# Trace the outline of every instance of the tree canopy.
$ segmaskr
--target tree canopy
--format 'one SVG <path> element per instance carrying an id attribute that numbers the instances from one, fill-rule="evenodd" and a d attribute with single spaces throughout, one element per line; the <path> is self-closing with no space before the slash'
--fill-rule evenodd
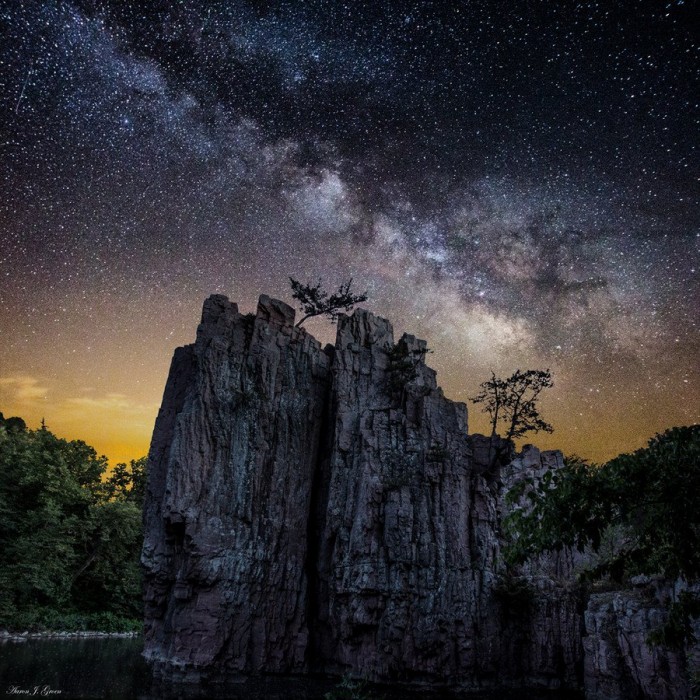
<path id="1" fill-rule="evenodd" d="M 592 465 L 578 458 L 569 458 L 562 469 L 547 472 L 538 484 L 524 479 L 507 497 L 513 505 L 527 492 L 528 508 L 515 508 L 506 519 L 506 531 L 512 535 L 507 554 L 510 563 L 517 563 L 543 551 L 574 547 L 581 551 L 586 549 L 598 554 L 594 568 L 588 572 L 588 578 L 595 579 L 606 577 L 621 582 L 637 574 L 660 575 L 671 581 L 679 578 L 696 582 L 700 576 L 700 425 L 673 428 L 652 438 L 647 447 L 630 454 L 622 454 L 601 466 Z M 700 611 L 700 601 L 687 594 L 681 603 L 685 613 L 697 615 Z M 676 628 L 676 639 L 682 639 L 689 627 Z M 664 633 L 666 642 L 674 636 L 667 629 Z M 676 612 L 675 618 L 687 621 L 687 617 Z"/>
<path id="2" fill-rule="evenodd" d="M 335 293 L 329 295 L 322 287 L 320 281 L 315 285 L 303 284 L 290 276 L 293 298 L 298 301 L 304 315 L 295 326 L 299 327 L 309 318 L 321 315 L 327 315 L 334 323 L 341 311 L 350 311 L 354 305 L 367 300 L 367 293 L 356 295 L 351 290 L 353 279 L 341 285 Z"/>
<path id="3" fill-rule="evenodd" d="M 49 429 L 29 430 L 20 418 L 0 418 L 0 627 L 23 628 L 47 626 L 51 628 L 122 627 L 137 624 L 133 620 L 141 617 L 140 567 L 139 562 L 142 537 L 141 514 L 145 473 L 145 459 L 133 460 L 130 465 L 120 464 L 106 480 L 107 461 L 81 440 L 69 441 L 58 438 Z"/>

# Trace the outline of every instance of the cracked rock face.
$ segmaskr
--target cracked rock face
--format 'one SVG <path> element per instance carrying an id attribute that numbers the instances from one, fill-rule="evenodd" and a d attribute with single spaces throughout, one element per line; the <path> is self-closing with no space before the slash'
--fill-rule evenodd
<path id="1" fill-rule="evenodd" d="M 294 328 L 294 310 L 282 302 L 261 295 L 256 314 L 242 315 L 226 297 L 216 295 L 206 300 L 195 344 L 176 349 L 151 445 L 144 522 L 145 655 L 157 676 L 167 681 L 229 680 L 240 674 L 348 673 L 371 680 L 472 688 L 504 685 L 575 686 L 581 682 L 582 603 L 568 586 L 576 560 L 570 553 L 543 556 L 520 571 L 530 590 L 527 601 L 499 596 L 501 529 L 504 491 L 523 477 L 540 478 L 546 469 L 561 467 L 561 454 L 529 447 L 516 457 L 510 445 L 467 434 L 467 406 L 446 399 L 425 361 L 426 343 L 406 334 L 395 343 L 391 323 L 362 309 L 339 317 L 336 344 L 324 348 L 303 329 Z M 602 637 L 590 629 L 586 648 L 592 669 L 603 662 Z"/>
<path id="2" fill-rule="evenodd" d="M 474 676 L 489 655 L 479 653 L 494 637 L 488 607 L 478 604 L 487 595 L 495 570 L 495 504 L 482 479 L 473 475 L 470 469 L 466 406 L 447 400 L 436 385 L 435 372 L 424 365 L 425 343 L 405 334 L 395 347 L 390 323 L 361 310 L 339 321 L 332 375 L 332 435 L 324 473 L 323 500 L 317 513 L 319 525 L 318 570 L 320 585 L 314 631 L 316 657 L 324 661 L 324 669 L 339 672 L 350 667 L 364 677 L 390 679 L 412 677 L 430 682 Z"/>
<path id="3" fill-rule="evenodd" d="M 159 666 L 180 670 L 194 680 L 202 670 L 291 672 L 303 669 L 307 645 L 307 528 L 311 494 L 329 379 L 330 358 L 306 331 L 293 328 L 294 311 L 284 303 L 261 296 L 256 317 L 244 317 L 225 297 L 213 296 L 206 301 L 196 343 L 176 352 L 155 430 L 149 460 L 151 470 L 145 514 L 144 566 L 146 606 L 146 656 Z"/>
<path id="4" fill-rule="evenodd" d="M 675 650 L 648 644 L 647 639 L 650 631 L 657 629 L 667 620 L 668 612 L 662 601 L 677 598 L 678 586 L 662 585 L 655 590 L 650 585 L 631 590 L 595 594 L 591 596 L 585 614 L 586 636 L 583 641 L 585 649 L 585 677 L 586 697 L 595 700 L 625 700 L 629 698 L 652 698 L 656 700 L 683 700 L 694 696 L 691 692 L 691 679 L 700 675 L 700 645 L 698 641 L 684 649 Z M 700 640 L 700 620 L 695 619 L 693 633 Z"/>
<path id="5" fill-rule="evenodd" d="M 530 594 L 524 609 L 518 609 L 510 600 L 503 601 L 508 609 L 503 621 L 505 632 L 501 636 L 501 642 L 506 648 L 502 657 L 516 662 L 519 676 L 525 679 L 528 685 L 555 688 L 562 686 L 576 687 L 580 682 L 583 651 L 582 644 L 583 622 L 581 593 L 575 583 L 575 571 L 585 557 L 570 549 L 544 553 L 520 566 L 518 573 L 527 584 Z M 536 486 L 547 471 L 563 468 L 563 454 L 558 451 L 542 451 L 531 445 L 525 445 L 521 453 L 516 455 L 501 470 L 502 487 L 499 493 L 503 496 L 522 479 L 530 479 Z M 519 500 L 519 507 L 528 508 L 527 487 Z M 507 514 L 506 504 L 501 497 L 499 504 L 501 517 Z"/>
<path id="6" fill-rule="evenodd" d="M 294 328 L 294 311 L 282 302 L 261 296 L 256 315 L 243 315 L 223 296 L 207 299 L 194 345 L 176 350 L 151 446 L 143 557 L 146 606 L 145 652 L 157 675 L 170 679 L 195 680 L 245 673 L 349 672 L 370 679 L 474 687 L 548 676 L 551 659 L 537 651 L 545 643 L 529 637 L 547 624 L 539 618 L 506 645 L 502 605 L 493 594 L 498 564 L 499 497 L 481 441 L 467 437 L 467 406 L 447 400 L 437 385 L 435 372 L 425 365 L 426 343 L 406 334 L 395 343 L 391 323 L 363 310 L 339 318 L 336 345 L 325 349 L 303 330 Z"/>

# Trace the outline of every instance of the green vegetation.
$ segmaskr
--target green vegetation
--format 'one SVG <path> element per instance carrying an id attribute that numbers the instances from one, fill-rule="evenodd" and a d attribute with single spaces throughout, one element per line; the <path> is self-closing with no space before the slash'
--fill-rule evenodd
<path id="1" fill-rule="evenodd" d="M 450 457 L 450 452 L 444 445 L 434 442 L 431 447 L 426 454 L 426 461 L 433 462 L 443 462 L 447 461 Z"/>
<path id="2" fill-rule="evenodd" d="M 367 682 L 363 680 L 355 679 L 346 674 L 337 685 L 335 689 L 325 694 L 325 700 L 371 700 L 377 696 L 370 693 Z"/>
<path id="3" fill-rule="evenodd" d="M 405 391 L 406 385 L 417 378 L 419 364 L 425 361 L 425 355 L 434 352 L 427 347 L 410 349 L 403 337 L 387 351 L 388 359 L 388 389 L 394 398 L 401 399 Z"/>
<path id="4" fill-rule="evenodd" d="M 106 480 L 107 461 L 82 441 L 68 441 L 58 438 L 47 429 L 29 430 L 20 418 L 4 418 L 0 412 L 0 627 L 16 630 L 73 630 L 128 631 L 139 629 L 142 613 L 139 559 L 142 539 L 141 511 L 145 489 L 145 458 L 118 465 Z"/>
<path id="5" fill-rule="evenodd" d="M 515 575 L 511 568 L 497 578 L 494 587 L 494 595 L 507 609 L 511 615 L 526 612 L 534 600 L 535 594 L 535 590 L 526 577 Z"/>
<path id="6" fill-rule="evenodd" d="M 587 549 L 597 554 L 596 565 L 586 574 L 589 580 L 606 579 L 621 583 L 638 574 L 660 575 L 670 581 L 680 578 L 690 582 L 700 579 L 700 424 L 689 427 L 674 428 L 654 437 L 644 449 L 617 457 L 599 467 L 578 458 L 568 459 L 563 469 L 546 473 L 539 483 L 524 480 L 508 494 L 509 501 L 515 506 L 524 494 L 529 503 L 527 508 L 515 508 L 506 520 L 506 530 L 511 536 L 507 557 L 510 563 L 519 563 L 542 551 L 573 547 L 581 551 Z M 700 614 L 700 599 L 687 592 L 670 608 L 669 623 L 653 637 L 664 644 L 682 644 L 690 635 L 689 618 Z"/>

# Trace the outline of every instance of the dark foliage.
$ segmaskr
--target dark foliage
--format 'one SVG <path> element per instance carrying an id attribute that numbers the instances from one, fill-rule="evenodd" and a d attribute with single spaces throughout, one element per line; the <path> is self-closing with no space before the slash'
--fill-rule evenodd
<path id="1" fill-rule="evenodd" d="M 590 579 L 608 578 L 621 582 L 636 574 L 659 574 L 671 581 L 681 578 L 696 582 L 700 577 L 700 425 L 671 429 L 651 439 L 647 448 L 618 456 L 599 468 L 578 458 L 567 459 L 564 469 L 546 473 L 538 484 L 524 480 L 507 496 L 513 506 L 526 494 L 529 504 L 527 508 L 515 508 L 504 523 L 511 539 L 507 555 L 510 563 L 519 563 L 542 551 L 574 547 L 581 551 L 587 548 L 598 554 L 598 565 L 587 574 Z M 668 625 L 655 637 L 660 641 L 677 643 L 689 634 L 688 615 L 698 615 L 698 600 L 687 593 L 671 611 Z M 603 547 L 603 543 L 609 541 L 612 530 L 615 547 Z"/>
<path id="2" fill-rule="evenodd" d="M 372 700 L 379 697 L 370 692 L 367 682 L 363 680 L 353 678 L 347 674 L 338 684 L 335 689 L 325 694 L 325 700 Z"/>
<path id="3" fill-rule="evenodd" d="M 332 322 L 336 321 L 340 312 L 350 311 L 354 305 L 367 300 L 367 293 L 356 295 L 351 292 L 352 279 L 340 286 L 336 292 L 330 295 L 322 289 L 320 280 L 316 285 L 304 284 L 295 279 L 290 277 L 293 298 L 297 300 L 302 309 L 304 315 L 295 326 L 299 327 L 309 318 L 321 315 L 327 315 Z"/>
<path id="4" fill-rule="evenodd" d="M 492 372 L 492 378 L 480 385 L 481 391 L 478 395 L 470 399 L 473 403 L 483 404 L 482 411 L 488 413 L 491 419 L 492 434 L 497 435 L 499 423 L 505 427 L 504 439 L 515 440 L 530 432 L 552 432 L 552 427 L 542 419 L 537 408 L 537 400 L 542 391 L 553 386 L 549 370 L 531 370 L 523 371 L 517 370 L 514 374 L 504 380 L 497 378 Z"/>
<path id="5" fill-rule="evenodd" d="M 145 475 L 145 460 L 132 461 L 130 467 L 120 463 L 106 481 L 101 480 L 107 469 L 106 458 L 98 456 L 93 448 L 81 441 L 66 441 L 58 438 L 44 427 L 36 431 L 28 430 L 20 418 L 0 419 L 0 626 L 12 628 L 51 628 L 91 624 L 127 628 L 134 627 L 133 619 L 141 616 L 141 590 L 139 560 L 142 537 L 141 513 Z"/>
<path id="6" fill-rule="evenodd" d="M 137 460 L 131 460 L 129 464 L 119 463 L 115 466 L 105 484 L 106 493 L 109 498 L 118 501 L 132 503 L 141 509 L 145 497 L 146 481 L 146 472 L 147 458 L 143 457 Z"/>
<path id="7" fill-rule="evenodd" d="M 411 350 L 405 341 L 401 339 L 387 352 L 389 360 L 387 378 L 389 392 L 394 398 L 401 399 L 407 384 L 417 378 L 419 364 L 425 361 L 425 355 L 433 352 L 428 348 L 418 348 Z"/>

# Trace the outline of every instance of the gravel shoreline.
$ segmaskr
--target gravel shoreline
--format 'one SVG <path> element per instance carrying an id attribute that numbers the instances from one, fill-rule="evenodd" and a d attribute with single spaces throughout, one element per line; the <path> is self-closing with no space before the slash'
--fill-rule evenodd
<path id="1" fill-rule="evenodd" d="M 68 632 L 64 631 L 22 632 L 9 632 L 6 630 L 0 630 L 0 644 L 7 642 L 25 642 L 29 640 L 40 639 L 72 639 L 95 638 L 135 638 L 141 636 L 141 632 L 113 632 L 91 631 L 82 631 Z"/>

